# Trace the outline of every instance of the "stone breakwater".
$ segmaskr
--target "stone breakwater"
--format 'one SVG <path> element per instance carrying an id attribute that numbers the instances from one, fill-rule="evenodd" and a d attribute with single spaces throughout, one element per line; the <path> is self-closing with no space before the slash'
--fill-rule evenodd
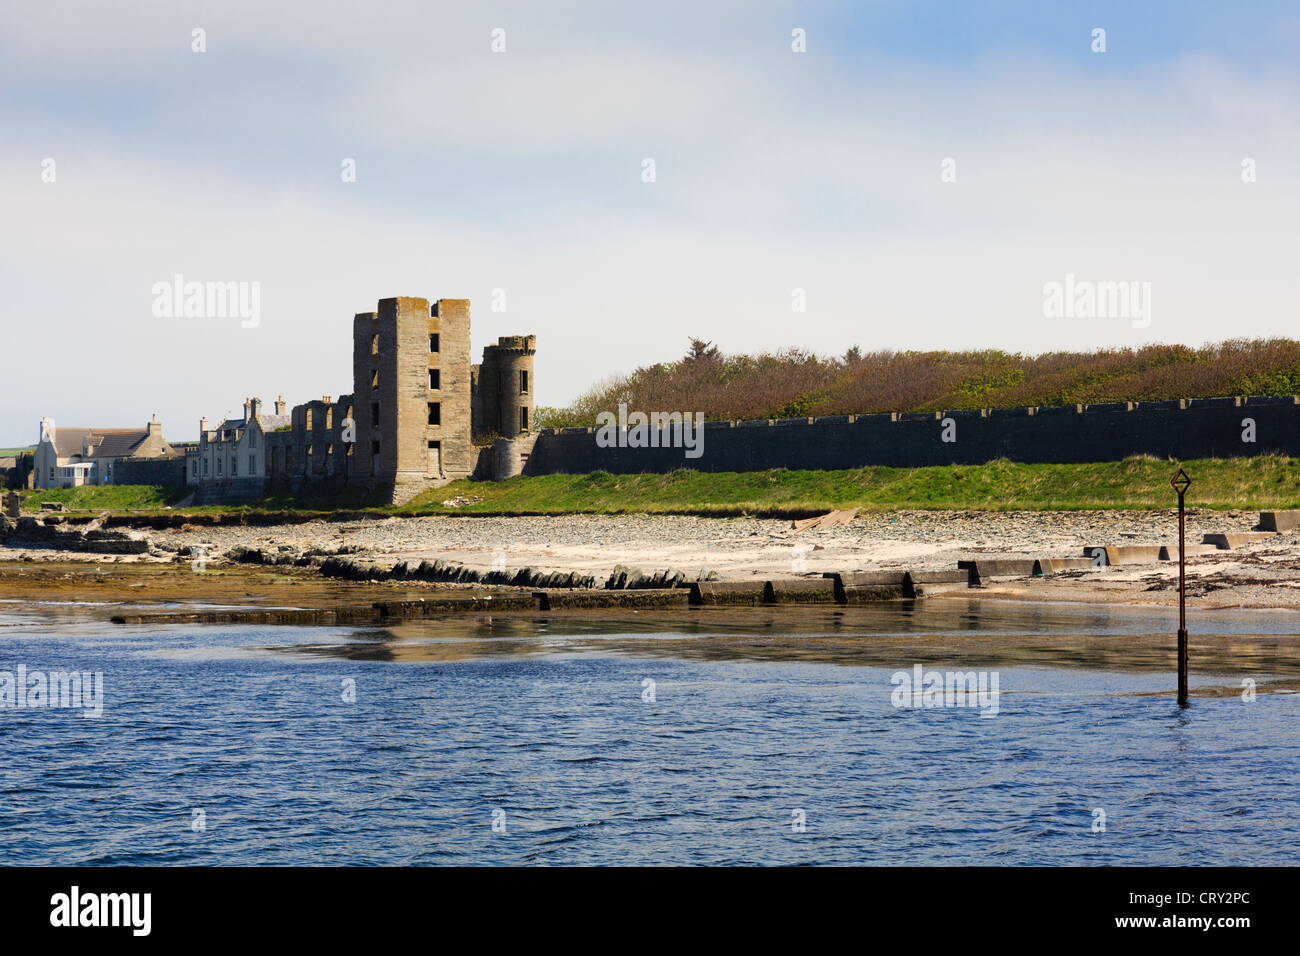
<path id="1" fill-rule="evenodd" d="M 104 529 L 105 515 L 86 524 L 73 525 L 56 516 L 44 519 L 26 515 L 15 519 L 0 515 L 0 543 L 10 547 L 30 546 L 65 551 L 118 555 L 138 555 L 149 554 L 154 550 L 152 542 L 144 535 L 133 531 Z"/>
<path id="2" fill-rule="evenodd" d="M 504 587 L 605 589 L 612 590 L 672 588 L 684 585 L 690 580 L 686 572 L 668 569 L 646 574 L 637 569 L 617 566 L 606 579 L 598 581 L 596 576 L 573 571 L 549 571 L 527 567 L 481 571 L 466 565 L 442 560 L 402 561 L 387 567 L 361 559 L 317 554 L 299 555 L 275 553 L 237 546 L 224 554 L 225 559 L 246 564 L 277 566 L 315 567 L 323 575 L 348 581 L 393 582 L 420 581 L 434 583 L 495 585 Z"/>

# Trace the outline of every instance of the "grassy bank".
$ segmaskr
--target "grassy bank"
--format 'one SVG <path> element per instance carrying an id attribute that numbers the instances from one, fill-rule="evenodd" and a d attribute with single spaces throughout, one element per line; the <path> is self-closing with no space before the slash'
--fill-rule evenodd
<path id="1" fill-rule="evenodd" d="M 42 502 L 63 502 L 67 508 L 74 510 L 147 510 L 160 509 L 182 499 L 187 493 L 187 489 L 161 487 L 145 485 L 106 485 L 44 490 L 27 494 L 24 503 L 26 509 L 36 511 Z"/>
<path id="2" fill-rule="evenodd" d="M 709 473 L 681 470 L 668 474 L 613 475 L 601 472 L 584 475 L 550 475 L 495 482 L 459 481 L 425 493 L 401 508 L 367 504 L 364 494 L 354 488 L 334 498 L 271 498 L 255 504 L 186 509 L 193 512 L 266 511 L 328 512 L 338 510 L 410 514 L 614 513 L 618 512 L 770 515 L 815 513 L 835 508 L 858 507 L 869 510 L 922 509 L 1019 510 L 1156 509 L 1171 507 L 1176 499 L 1168 482 L 1177 465 L 1146 458 L 1132 458 L 1121 462 L 1056 465 L 992 462 L 984 465 L 919 468 L 867 468 L 837 471 L 769 471 L 745 473 Z M 1248 459 L 1202 460 L 1183 463 L 1194 480 L 1187 497 L 1189 505 L 1219 509 L 1267 509 L 1300 508 L 1300 459 L 1267 456 Z M 42 492 L 28 497 L 29 508 L 42 500 L 60 500 L 76 510 L 161 509 L 179 499 L 179 491 L 135 485 Z M 456 498 L 476 500 L 458 507 L 442 504 Z"/>
<path id="3" fill-rule="evenodd" d="M 746 473 L 707 473 L 683 470 L 664 475 L 553 475 L 494 482 L 458 482 L 424 495 L 407 505 L 410 510 L 434 512 L 681 512 L 726 514 L 808 512 L 854 507 L 872 510 L 921 509 L 1024 510 L 1145 509 L 1170 507 L 1177 499 L 1167 482 L 1177 467 L 1168 461 L 1134 458 L 1120 462 L 1067 465 L 1023 464 L 1001 461 L 981 465 L 922 468 L 867 468 L 837 471 L 769 471 Z M 1194 480 L 1187 502 L 1204 508 L 1300 508 L 1300 459 L 1262 457 L 1250 459 L 1206 460 L 1183 463 Z M 457 496 L 482 498 L 479 502 L 455 509 L 440 504 Z"/>

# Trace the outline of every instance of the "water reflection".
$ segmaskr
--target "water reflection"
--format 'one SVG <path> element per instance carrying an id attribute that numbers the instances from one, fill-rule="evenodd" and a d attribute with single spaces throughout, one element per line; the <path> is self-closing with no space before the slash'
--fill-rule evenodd
<path id="1" fill-rule="evenodd" d="M 705 609 L 612 614 L 594 612 L 459 616 L 330 634 L 330 639 L 270 646 L 276 653 L 356 660 L 403 662 L 457 662 L 499 657 L 599 654 L 679 660 L 800 662 L 890 668 L 917 664 L 983 669 L 1030 666 L 1118 671 L 1172 671 L 1175 663 L 1174 635 L 1165 610 L 971 601 L 897 602 L 873 607 Z M 1191 641 L 1192 667 L 1198 678 L 1273 675 L 1282 679 L 1269 686 L 1273 690 L 1293 688 L 1300 677 L 1300 614 L 1274 612 L 1219 612 L 1201 615 Z M 1234 688 L 1201 686 L 1201 693 L 1235 693 Z"/>

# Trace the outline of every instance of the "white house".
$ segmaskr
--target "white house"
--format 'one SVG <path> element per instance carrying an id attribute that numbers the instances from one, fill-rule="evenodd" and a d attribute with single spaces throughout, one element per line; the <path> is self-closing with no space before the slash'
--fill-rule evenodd
<path id="1" fill-rule="evenodd" d="M 34 457 L 34 484 L 37 489 L 112 484 L 114 465 L 122 458 L 159 458 L 173 454 L 173 450 L 163 437 L 161 424 L 155 417 L 142 429 L 81 427 L 59 428 L 47 417 L 40 422 L 40 439 Z"/>

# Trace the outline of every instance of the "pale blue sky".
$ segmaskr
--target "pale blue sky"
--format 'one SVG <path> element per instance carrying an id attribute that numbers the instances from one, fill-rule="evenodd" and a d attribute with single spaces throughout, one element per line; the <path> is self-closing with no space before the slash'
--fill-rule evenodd
<path id="1" fill-rule="evenodd" d="M 65 425 L 133 425 L 157 412 L 173 440 L 194 437 L 198 419 L 236 412 L 246 394 L 297 402 L 350 390 L 350 317 L 391 294 L 472 298 L 475 355 L 499 334 L 538 333 L 538 401 L 561 405 L 605 375 L 681 355 L 690 335 L 715 340 L 724 350 L 995 347 L 1031 351 L 1297 333 L 1293 228 L 1300 205 L 1300 89 L 1293 64 L 1300 41 L 1300 16 L 1286 3 L 526 3 L 136 2 L 127 4 L 14 0 L 0 10 L 0 278 L 7 342 L 49 351 L 6 366 L 0 445 L 31 443 L 43 414 Z M 1065 275 L 1152 283 L 1152 324 L 1043 319 L 1041 286 Z M 150 287 L 180 271 L 192 280 L 261 282 L 262 322 L 155 318 Z M 808 312 L 791 313 L 792 289 L 807 289 Z M 1257 160 L 1258 182 L 1241 183 L 1243 158 Z M 807 53 L 790 51 L 793 28 L 807 30 Z M 357 183 L 340 181 L 342 159 L 356 159 Z M 956 159 L 957 182 L 940 182 L 940 162 Z M 191 52 L 193 28 L 207 30 L 207 53 Z M 491 53 L 491 30 L 506 30 L 506 53 Z M 1107 30 L 1105 54 L 1090 51 L 1094 27 Z M 656 160 L 657 182 L 641 181 L 643 158 Z M 506 290 L 507 312 L 489 309 L 495 288 Z M 56 160 L 56 182 L 41 182 L 43 159 Z"/>

